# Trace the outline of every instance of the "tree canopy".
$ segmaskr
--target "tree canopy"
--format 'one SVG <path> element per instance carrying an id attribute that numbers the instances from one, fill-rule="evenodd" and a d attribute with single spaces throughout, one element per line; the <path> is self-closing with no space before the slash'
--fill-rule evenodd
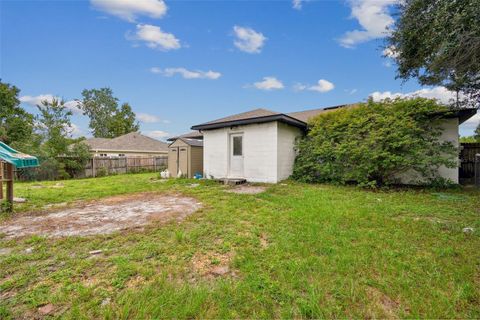
<path id="1" fill-rule="evenodd" d="M 20 90 L 14 86 L 0 81 L 0 140 L 9 145 L 20 150 L 25 151 L 25 145 L 27 145 L 33 132 L 33 116 L 22 108 L 19 104 L 20 104 L 18 97 Z"/>
<path id="2" fill-rule="evenodd" d="M 434 101 L 422 98 L 405 100 L 399 99 L 380 102 L 369 101 L 354 107 L 334 110 L 320 114 L 309 123 L 310 129 L 308 135 L 298 142 L 298 155 L 295 162 L 293 177 L 298 180 L 308 182 L 327 182 L 348 183 L 353 182 L 363 186 L 382 186 L 401 182 L 414 183 L 430 183 L 438 180 L 438 169 L 441 165 L 453 168 L 456 164 L 457 149 L 452 142 L 439 140 L 442 130 L 440 123 L 443 113 L 448 111 L 447 107 L 439 105 Z M 400 177 L 408 172 L 414 172 L 420 177 L 414 181 L 400 181 Z"/>
<path id="3" fill-rule="evenodd" d="M 397 77 L 403 79 L 417 78 L 421 85 L 441 85 L 458 93 L 457 106 L 469 106 L 478 107 L 480 102 L 480 0 L 404 0 L 399 5 L 399 14 L 392 32 L 387 41 L 388 45 L 397 64 Z"/>
<path id="4" fill-rule="evenodd" d="M 82 91 L 83 98 L 80 102 L 80 107 L 82 110 L 84 115 L 88 116 L 90 120 L 89 126 L 92 130 L 93 136 L 99 138 L 113 138 L 125 134 L 138 131 L 140 126 L 136 120 L 135 114 L 129 104 L 125 103 L 119 108 L 118 103 L 119 99 L 113 96 L 113 91 L 109 88 L 101 88 L 99 89 L 86 89 Z"/>

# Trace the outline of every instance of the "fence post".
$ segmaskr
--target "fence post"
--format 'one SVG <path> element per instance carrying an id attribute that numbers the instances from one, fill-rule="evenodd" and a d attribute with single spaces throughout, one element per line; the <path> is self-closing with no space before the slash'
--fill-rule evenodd
<path id="1" fill-rule="evenodd" d="M 4 162 L 0 161 L 0 200 L 4 199 L 3 198 L 3 173 L 4 175 L 3 163 Z"/>
<path id="2" fill-rule="evenodd" d="M 475 168 L 474 173 L 475 171 L 475 185 L 480 188 L 480 153 L 475 155 L 475 162 L 474 164 Z"/>
<path id="3" fill-rule="evenodd" d="M 13 191 L 14 177 L 14 166 L 11 164 L 7 163 L 6 165 L 7 175 L 7 180 L 8 178 L 7 185 L 7 190 L 6 192 L 7 200 L 11 206 L 12 204 L 13 206 L 13 201 L 14 195 Z"/>
<path id="4" fill-rule="evenodd" d="M 95 167 L 95 156 L 93 156 L 92 159 L 92 177 L 95 177 L 96 176 Z"/>

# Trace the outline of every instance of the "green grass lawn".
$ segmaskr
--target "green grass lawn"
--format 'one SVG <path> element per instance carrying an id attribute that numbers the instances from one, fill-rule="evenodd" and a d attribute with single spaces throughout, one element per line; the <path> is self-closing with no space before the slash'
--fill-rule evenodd
<path id="1" fill-rule="evenodd" d="M 325 185 L 307 185 L 290 182 L 269 186 L 266 192 L 255 195 L 242 195 L 225 192 L 225 186 L 203 180 L 198 187 L 191 187 L 189 180 L 173 180 L 165 183 L 151 182 L 152 174 L 137 174 L 91 179 L 64 181 L 64 188 L 54 188 L 55 182 L 42 182 L 43 188 L 34 188 L 35 183 L 17 183 L 15 195 L 29 199 L 28 203 L 16 206 L 17 214 L 40 209 L 49 204 L 94 199 L 112 195 L 139 192 L 179 193 L 197 198 L 204 204 L 203 208 L 180 223 L 150 226 L 141 231 L 126 231 L 100 236 L 48 239 L 38 236 L 15 240 L 0 239 L 0 250 L 10 253 L 0 254 L 0 318 L 35 317 L 39 307 L 51 303 L 54 307 L 53 317 L 78 319 L 87 318 L 346 318 L 480 318 L 480 192 L 472 190 L 437 191 L 431 190 L 367 191 L 356 188 Z M 228 272 L 218 276 L 206 275 L 205 271 L 216 266 L 228 266 Z M 474 227 L 473 235 L 462 232 L 463 227 Z M 102 254 L 91 256 L 88 251 L 102 249 Z"/>

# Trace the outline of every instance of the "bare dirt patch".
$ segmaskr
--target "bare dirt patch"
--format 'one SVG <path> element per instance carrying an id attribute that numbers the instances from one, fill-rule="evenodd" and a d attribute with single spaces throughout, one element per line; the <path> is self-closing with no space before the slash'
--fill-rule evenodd
<path id="1" fill-rule="evenodd" d="M 236 271 L 231 269 L 230 264 L 233 256 L 231 252 L 227 253 L 207 252 L 209 253 L 197 253 L 192 257 L 191 262 L 191 267 L 194 274 L 199 275 L 204 278 L 211 279 L 221 276 L 236 276 Z"/>
<path id="2" fill-rule="evenodd" d="M 396 301 L 391 298 L 378 289 L 373 287 L 367 287 L 367 295 L 372 303 L 375 310 L 371 310 L 372 314 L 376 314 L 379 310 L 382 318 L 398 319 L 397 312 L 400 306 L 400 304 Z M 378 313 L 376 317 L 372 315 L 372 318 L 378 318 Z"/>
<path id="3" fill-rule="evenodd" d="M 239 185 L 227 190 L 227 192 L 241 194 L 258 194 L 266 191 L 267 188 L 263 186 L 242 185 L 241 185 Z"/>
<path id="4" fill-rule="evenodd" d="M 116 196 L 86 203 L 72 208 L 67 208 L 50 212 L 34 213 L 18 216 L 0 224 L 0 233 L 4 233 L 6 239 L 21 237 L 35 234 L 50 237 L 77 236 L 85 236 L 99 234 L 108 234 L 122 229 L 137 228 L 153 222 L 165 223 L 171 221 L 180 221 L 200 208 L 202 204 L 195 199 L 174 194 L 163 195 L 147 193 Z"/>

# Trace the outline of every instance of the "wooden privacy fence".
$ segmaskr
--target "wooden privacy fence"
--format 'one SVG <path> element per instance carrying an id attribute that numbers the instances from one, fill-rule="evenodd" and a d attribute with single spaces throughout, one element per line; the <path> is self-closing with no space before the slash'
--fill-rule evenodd
<path id="1" fill-rule="evenodd" d="M 475 171 L 475 185 L 480 188 L 480 153 L 478 154 L 476 154 Z"/>
<path id="2" fill-rule="evenodd" d="M 461 164 L 459 169 L 459 173 L 460 183 L 465 184 L 480 184 L 479 178 L 480 162 L 479 164 L 480 158 L 476 155 L 480 153 L 480 143 L 461 143 L 461 149 L 460 156 Z"/>
<path id="3" fill-rule="evenodd" d="M 83 176 L 86 177 L 94 177 L 115 174 L 134 173 L 139 172 L 158 171 L 163 170 L 167 167 L 168 161 L 168 155 L 163 156 L 147 157 L 94 157 L 89 160 L 86 165 Z"/>

